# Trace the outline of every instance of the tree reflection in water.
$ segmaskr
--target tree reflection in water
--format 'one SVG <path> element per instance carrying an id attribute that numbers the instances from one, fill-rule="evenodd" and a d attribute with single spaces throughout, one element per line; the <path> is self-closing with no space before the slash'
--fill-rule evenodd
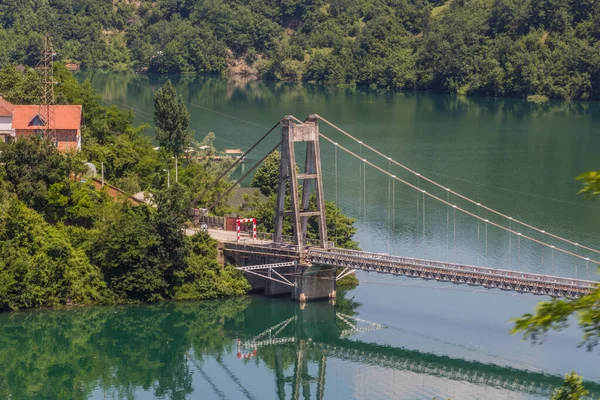
<path id="1" fill-rule="evenodd" d="M 170 303 L 148 306 L 116 307 L 99 307 L 52 311 L 34 311 L 0 315 L 0 398 L 25 399 L 86 399 L 99 391 L 109 394 L 109 398 L 133 399 L 140 390 L 149 391 L 153 397 L 176 399 L 188 398 L 202 386 L 210 398 L 227 398 L 227 387 L 221 382 L 212 381 L 213 371 L 206 368 L 206 361 L 212 360 L 228 378 L 227 385 L 235 384 L 238 395 L 249 399 L 262 398 L 265 393 L 252 393 L 251 388 L 245 387 L 236 372 L 238 366 L 228 364 L 235 355 L 242 363 L 262 365 L 272 374 L 273 381 L 260 383 L 265 387 L 274 384 L 277 398 L 324 398 L 326 383 L 338 378 L 327 373 L 327 360 L 333 358 L 347 362 L 437 376 L 533 394 L 544 394 L 563 382 L 560 377 L 452 358 L 411 350 L 360 341 L 360 332 L 386 328 L 380 325 L 356 318 L 359 305 L 342 291 L 336 305 L 325 303 L 310 303 L 303 307 L 286 299 L 271 299 L 252 297 L 193 303 Z M 600 385 L 590 384 L 589 390 L 600 394 Z"/>

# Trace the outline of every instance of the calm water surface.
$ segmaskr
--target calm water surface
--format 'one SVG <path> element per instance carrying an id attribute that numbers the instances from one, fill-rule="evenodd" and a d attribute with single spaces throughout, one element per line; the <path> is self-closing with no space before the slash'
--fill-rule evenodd
<path id="1" fill-rule="evenodd" d="M 600 395 L 600 356 L 576 347 L 581 333 L 574 327 L 550 336 L 542 346 L 532 346 L 509 334 L 509 319 L 530 311 L 541 298 L 381 275 L 360 274 L 361 286 L 342 295 L 336 304 L 310 304 L 304 309 L 286 299 L 249 298 L 205 303 L 20 313 L 0 316 L 0 397 L 25 398 L 142 398 L 272 399 L 305 398 L 344 399 L 432 398 L 513 399 L 547 398 L 548 388 L 560 385 L 562 374 L 575 370 L 584 375 L 596 398 Z M 574 177 L 583 171 L 598 168 L 597 151 L 600 145 L 600 103 L 549 103 L 538 105 L 511 99 L 468 99 L 428 94 L 357 92 L 311 86 L 255 82 L 239 83 L 204 77 L 174 78 L 174 83 L 185 98 L 198 140 L 211 131 L 217 135 L 217 147 L 246 149 L 282 116 L 318 113 L 393 158 L 455 190 L 504 213 L 591 247 L 600 247 L 600 204 L 576 196 L 579 186 Z M 357 162 L 322 141 L 326 198 L 337 201 L 345 213 L 357 219 L 357 239 L 365 250 L 596 279 L 594 267 L 497 230 L 474 221 L 426 198 L 424 214 L 422 200 L 410 189 L 394 185 L 369 166 L 364 173 Z M 107 103 L 133 109 L 138 123 L 152 122 L 152 95 L 165 79 L 130 75 L 102 74 L 89 76 Z M 395 174 L 441 196 L 447 196 L 393 167 L 322 125 L 322 132 Z M 275 135 L 250 158 L 256 160 L 277 142 Z M 472 211 L 495 221 L 494 217 L 472 207 Z M 546 240 L 537 233 L 522 230 L 523 234 Z"/>

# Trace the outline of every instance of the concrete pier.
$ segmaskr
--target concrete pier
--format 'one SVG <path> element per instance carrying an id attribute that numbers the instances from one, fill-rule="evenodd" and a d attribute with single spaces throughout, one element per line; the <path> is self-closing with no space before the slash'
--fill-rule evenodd
<path id="1" fill-rule="evenodd" d="M 237 267 L 258 266 L 298 261 L 297 265 L 282 267 L 272 270 L 268 269 L 260 270 L 261 274 L 275 279 L 270 279 L 248 272 L 244 273 L 252 288 L 252 292 L 260 292 L 270 297 L 281 296 L 289 296 L 296 301 L 303 302 L 335 298 L 336 290 L 335 267 L 319 266 L 308 263 L 302 263 L 299 253 L 293 249 L 280 248 L 274 249 L 269 249 L 260 244 L 256 245 L 251 243 L 236 243 L 226 242 L 219 245 L 222 249 L 224 261 Z M 277 273 L 284 276 L 293 286 L 283 283 Z"/>
<path id="2" fill-rule="evenodd" d="M 301 302 L 335 298 L 336 294 L 336 283 L 335 268 L 326 266 L 311 266 L 303 269 L 302 274 L 297 277 L 295 286 L 292 291 L 292 299 Z"/>

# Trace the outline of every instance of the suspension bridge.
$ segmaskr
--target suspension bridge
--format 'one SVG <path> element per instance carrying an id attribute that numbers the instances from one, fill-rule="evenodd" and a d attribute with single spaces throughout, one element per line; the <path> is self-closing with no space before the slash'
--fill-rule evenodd
<path id="1" fill-rule="evenodd" d="M 287 115 L 268 131 L 200 195 L 199 200 L 264 140 L 275 132 L 279 132 L 278 143 L 216 199 L 208 209 L 212 210 L 228 193 L 245 179 L 275 150 L 281 151 L 273 234 L 256 233 L 252 238 L 240 240 L 239 232 L 230 234 L 211 230 L 211 235 L 219 240 L 223 258 L 244 271 L 254 290 L 264 290 L 267 295 L 291 294 L 293 299 L 301 301 L 335 297 L 336 281 L 359 270 L 523 293 L 569 298 L 577 298 L 591 292 L 598 284 L 590 273 L 600 262 L 600 251 L 584 244 L 578 243 L 505 214 L 449 188 L 395 160 L 315 113 L 304 120 Z M 483 253 L 481 243 L 485 237 L 485 260 L 488 254 L 488 235 L 493 230 L 507 236 L 509 266 L 482 264 L 478 255 L 477 264 L 394 255 L 395 249 L 382 253 L 349 250 L 336 247 L 338 225 L 333 221 L 333 242 L 328 240 L 328 227 L 326 219 L 320 141 L 334 146 L 335 201 L 337 205 L 338 195 L 338 153 L 347 155 L 359 165 L 361 190 L 359 196 L 360 212 L 367 216 L 367 166 L 388 179 L 387 241 L 396 224 L 396 192 L 399 185 L 416 194 L 416 237 L 425 236 L 427 199 L 428 209 L 441 206 L 446 212 L 446 243 L 449 249 L 451 230 L 456 247 L 456 214 L 460 214 L 476 223 L 477 251 Z M 521 249 L 527 245 L 539 249 L 540 260 L 521 260 Z M 337 141 L 322 132 L 319 127 L 320 121 L 346 142 Z M 309 226 L 317 227 L 318 239 L 307 238 Z M 299 144 L 304 147 L 299 154 L 304 156 L 304 164 L 298 165 L 296 148 Z M 284 235 L 286 226 L 291 226 L 291 236 Z M 392 174 L 392 166 L 402 172 Z M 352 151 L 350 146 L 357 146 L 360 150 Z M 514 252 L 518 258 L 513 268 Z M 582 280 L 580 270 L 587 274 Z M 367 159 L 366 151 L 374 157 Z"/>

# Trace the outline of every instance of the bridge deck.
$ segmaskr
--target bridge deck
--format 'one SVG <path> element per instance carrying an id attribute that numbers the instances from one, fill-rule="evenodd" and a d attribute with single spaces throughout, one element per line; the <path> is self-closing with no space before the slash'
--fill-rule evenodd
<path id="1" fill-rule="evenodd" d="M 374 272 L 408 276 L 429 280 L 447 281 L 457 284 L 465 284 L 518 292 L 557 297 L 577 298 L 592 291 L 596 286 L 598 282 L 539 274 L 443 262 L 365 252 L 347 250 L 343 249 L 324 249 L 310 248 L 307 252 L 307 259 L 314 263 L 350 268 Z"/>
<path id="2" fill-rule="evenodd" d="M 307 247 L 301 253 L 294 245 L 275 243 L 268 240 L 247 240 L 240 242 L 235 241 L 235 232 L 211 231 L 211 236 L 225 243 L 228 250 L 243 253 L 266 254 L 293 259 L 297 259 L 303 263 L 323 265 L 419 278 L 427 280 L 433 280 L 519 292 L 556 297 L 576 298 L 589 293 L 597 286 L 599 282 L 540 274 L 429 260 L 334 248 L 325 249 L 317 247 Z"/>

